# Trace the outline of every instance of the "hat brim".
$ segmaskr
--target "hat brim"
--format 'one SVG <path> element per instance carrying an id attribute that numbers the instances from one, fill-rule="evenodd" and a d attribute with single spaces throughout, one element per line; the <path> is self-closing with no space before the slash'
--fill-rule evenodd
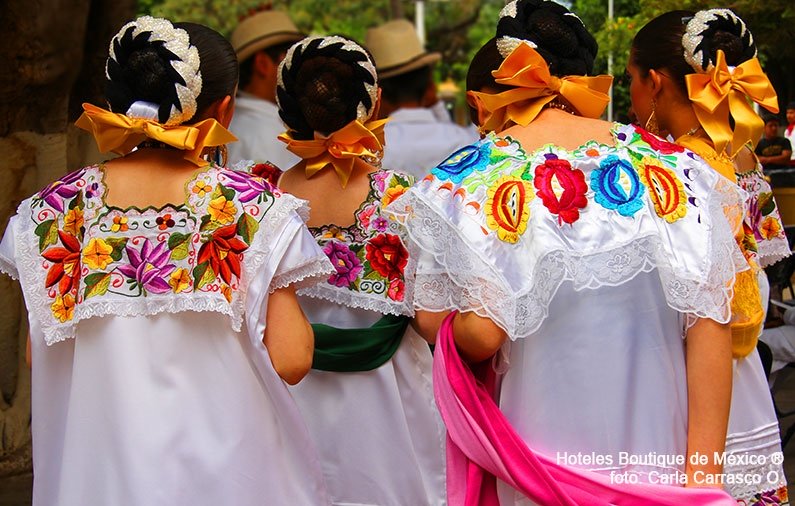
<path id="1" fill-rule="evenodd" d="M 435 63 L 441 60 L 441 53 L 435 52 L 430 53 L 423 53 L 405 62 L 383 68 L 377 68 L 379 79 L 385 79 L 409 72 Z"/>
<path id="2" fill-rule="evenodd" d="M 273 33 L 260 37 L 248 41 L 236 50 L 238 62 L 243 62 L 256 53 L 269 47 L 289 42 L 297 42 L 307 37 L 303 34 L 298 32 L 289 31 Z"/>

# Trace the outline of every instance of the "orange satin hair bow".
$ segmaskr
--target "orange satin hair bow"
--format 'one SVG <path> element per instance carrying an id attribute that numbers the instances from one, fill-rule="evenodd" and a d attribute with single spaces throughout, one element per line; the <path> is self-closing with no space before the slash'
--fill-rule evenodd
<path id="1" fill-rule="evenodd" d="M 609 91 L 613 78 L 607 75 L 593 76 L 568 76 L 561 78 L 551 75 L 547 64 L 541 55 L 527 44 L 522 43 L 518 45 L 502 63 L 498 69 L 492 72 L 496 83 L 514 87 L 509 90 L 494 94 L 483 92 L 471 91 L 470 94 L 483 105 L 488 114 L 485 122 L 481 127 L 482 131 L 502 131 L 511 121 L 523 126 L 532 122 L 547 104 L 560 96 L 572 105 L 581 116 L 592 118 L 599 118 L 609 102 Z"/>
<path id="2" fill-rule="evenodd" d="M 92 133 L 101 152 L 112 152 L 122 155 L 126 155 L 147 138 L 162 142 L 185 152 L 183 158 L 201 167 L 209 163 L 201 157 L 204 148 L 222 145 L 238 139 L 215 119 L 207 119 L 188 125 L 167 126 L 153 120 L 133 118 L 106 110 L 85 102 L 83 106 L 84 112 L 76 122 L 76 126 Z"/>
<path id="3" fill-rule="evenodd" d="M 775 91 L 756 58 L 748 60 L 733 69 L 726 64 L 724 51 L 718 50 L 714 67 L 706 73 L 692 74 L 685 76 L 688 93 L 698 120 L 713 142 L 718 153 L 723 152 L 731 141 L 731 153 L 732 157 L 749 141 L 755 145 L 761 136 L 765 124 L 751 106 L 749 99 L 773 113 L 778 113 L 777 95 Z M 729 120 L 730 114 L 735 123 L 733 132 Z"/>
<path id="4" fill-rule="evenodd" d="M 327 166 L 332 166 L 340 180 L 342 187 L 345 188 L 355 166 L 366 163 L 359 158 L 363 156 L 374 156 L 383 149 L 384 141 L 383 129 L 387 120 L 380 120 L 362 124 L 358 120 L 354 120 L 339 130 L 326 137 L 316 131 L 313 140 L 295 140 L 287 131 L 277 138 L 287 144 L 287 149 L 304 160 L 306 164 L 305 170 L 307 178 L 311 178 L 315 174 Z"/>

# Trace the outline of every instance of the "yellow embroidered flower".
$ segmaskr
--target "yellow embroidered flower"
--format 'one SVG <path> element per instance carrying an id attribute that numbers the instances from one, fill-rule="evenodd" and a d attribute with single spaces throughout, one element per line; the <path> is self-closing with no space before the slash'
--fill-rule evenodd
<path id="1" fill-rule="evenodd" d="M 210 201 L 208 211 L 212 219 L 218 223 L 225 224 L 231 223 L 234 219 L 236 212 L 236 208 L 233 202 L 228 200 L 222 195 Z"/>
<path id="2" fill-rule="evenodd" d="M 221 289 L 222 294 L 223 294 L 227 301 L 231 303 L 232 299 L 232 291 L 231 287 L 225 284 L 222 284 Z"/>
<path id="3" fill-rule="evenodd" d="M 171 273 L 169 283 L 174 293 L 178 293 L 188 291 L 191 286 L 191 280 L 188 269 L 183 268 L 179 268 Z"/>
<path id="4" fill-rule="evenodd" d="M 521 235 L 525 232 L 530 215 L 529 203 L 535 196 L 533 189 L 529 182 L 522 179 L 510 176 L 505 176 L 498 179 L 488 190 L 488 199 L 486 203 L 485 210 L 487 217 L 487 224 L 490 229 L 497 231 L 498 238 L 503 241 L 511 243 L 516 243 Z"/>
<path id="5" fill-rule="evenodd" d="M 113 216 L 113 222 L 111 226 L 111 231 L 116 232 L 123 232 L 129 230 L 128 223 L 128 218 L 125 216 Z"/>
<path id="6" fill-rule="evenodd" d="M 212 187 L 206 183 L 200 182 L 196 182 L 192 189 L 192 193 L 196 194 L 200 197 L 204 197 L 208 193 L 212 191 Z"/>
<path id="7" fill-rule="evenodd" d="M 763 222 L 761 227 L 760 232 L 764 239 L 771 239 L 778 236 L 781 232 L 781 225 L 778 220 L 771 216 L 768 216 Z"/>
<path id="8" fill-rule="evenodd" d="M 71 235 L 78 236 L 80 232 L 80 230 L 84 223 L 83 211 L 78 208 L 70 209 L 66 214 L 64 218 L 64 223 L 63 230 Z"/>
<path id="9" fill-rule="evenodd" d="M 388 205 L 402 195 L 407 189 L 407 188 L 399 184 L 398 185 L 388 188 L 385 192 L 382 198 L 382 205 L 386 206 Z"/>
<path id="10" fill-rule="evenodd" d="M 82 257 L 83 263 L 93 270 L 101 270 L 106 268 L 109 263 L 114 262 L 110 255 L 113 251 L 113 247 L 108 244 L 101 238 L 92 238 L 82 251 Z"/>
<path id="11" fill-rule="evenodd" d="M 51 307 L 52 315 L 62 323 L 72 319 L 73 317 L 75 302 L 73 295 L 69 294 L 55 296 L 56 297 Z"/>

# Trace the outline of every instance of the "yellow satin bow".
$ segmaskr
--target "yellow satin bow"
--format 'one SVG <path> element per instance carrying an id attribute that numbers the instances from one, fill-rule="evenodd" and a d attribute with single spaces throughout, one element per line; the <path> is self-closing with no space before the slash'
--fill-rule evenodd
<path id="1" fill-rule="evenodd" d="M 709 71 L 702 74 L 690 74 L 685 76 L 688 93 L 698 120 L 713 142 L 718 153 L 723 152 L 731 141 L 731 153 L 732 157 L 749 141 L 755 145 L 761 136 L 765 124 L 750 105 L 748 98 L 771 112 L 778 113 L 777 97 L 776 93 L 756 58 L 750 59 L 731 70 L 726 63 L 724 51 L 718 50 L 715 66 Z M 735 123 L 733 132 L 729 122 L 730 113 Z"/>
<path id="2" fill-rule="evenodd" d="M 360 159 L 361 156 L 374 156 L 383 149 L 384 141 L 384 135 L 383 130 L 387 120 L 380 120 L 363 124 L 355 120 L 339 130 L 327 136 L 315 132 L 313 140 L 296 140 L 287 132 L 279 135 L 278 139 L 287 144 L 287 149 L 304 160 L 306 165 L 305 169 L 307 178 L 311 178 L 315 174 L 327 166 L 332 165 L 344 189 L 355 166 L 367 163 Z"/>
<path id="3" fill-rule="evenodd" d="M 217 146 L 238 140 L 235 136 L 214 119 L 206 119 L 190 125 L 166 126 L 153 120 L 132 118 L 122 114 L 114 113 L 85 102 L 83 106 L 84 112 L 76 122 L 76 126 L 92 133 L 101 152 L 113 152 L 121 155 L 125 155 L 147 138 L 162 142 L 185 152 L 184 159 L 201 167 L 209 163 L 200 156 L 205 147 Z"/>
<path id="4" fill-rule="evenodd" d="M 551 75 L 547 64 L 541 55 L 527 44 L 521 43 L 511 53 L 492 74 L 497 83 L 515 87 L 512 89 L 495 94 L 483 92 L 471 91 L 470 94 L 483 105 L 488 114 L 484 124 L 480 126 L 482 131 L 502 131 L 510 121 L 525 126 L 534 120 L 545 106 L 559 96 L 564 98 L 584 117 L 599 118 L 610 100 L 608 94 L 613 79 L 611 75 L 589 76 L 568 76 L 561 78 Z"/>

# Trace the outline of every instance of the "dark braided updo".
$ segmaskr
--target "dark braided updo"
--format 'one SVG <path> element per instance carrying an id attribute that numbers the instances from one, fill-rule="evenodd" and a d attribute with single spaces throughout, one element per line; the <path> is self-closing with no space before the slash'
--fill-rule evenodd
<path id="1" fill-rule="evenodd" d="M 372 116 L 377 96 L 377 77 L 372 58 L 366 50 L 352 40 L 338 36 L 324 37 L 309 37 L 292 46 L 279 67 L 277 91 L 277 100 L 280 116 L 295 139 L 304 140 L 313 138 L 315 131 L 327 136 L 356 119 L 363 123 Z"/>
<path id="2" fill-rule="evenodd" d="M 598 48 L 598 44 L 579 18 L 565 7 L 551 0 L 514 0 L 502 10 L 497 28 L 498 46 L 503 57 L 507 57 L 520 41 L 529 41 L 548 64 L 551 74 L 560 77 L 570 75 L 587 75 L 591 73 Z"/>

